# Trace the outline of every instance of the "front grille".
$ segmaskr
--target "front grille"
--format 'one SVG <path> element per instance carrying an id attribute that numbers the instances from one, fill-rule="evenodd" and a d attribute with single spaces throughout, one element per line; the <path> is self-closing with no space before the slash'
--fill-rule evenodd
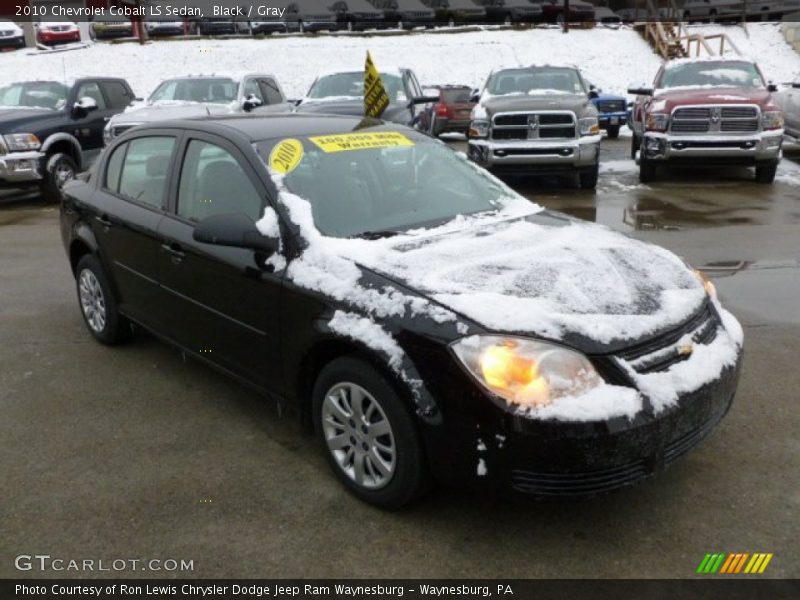
<path id="1" fill-rule="evenodd" d="M 709 107 L 688 107 L 676 109 L 672 115 L 670 129 L 671 133 L 684 133 L 688 134 L 705 133 L 754 133 L 759 131 L 759 109 L 754 106 L 711 106 Z"/>
<path id="2" fill-rule="evenodd" d="M 525 140 L 548 139 L 574 139 L 577 135 L 575 117 L 573 113 L 565 112 L 534 112 L 530 113 L 501 113 L 493 117 L 492 138 L 498 140 Z"/>
<path id="3" fill-rule="evenodd" d="M 633 483 L 647 476 L 649 472 L 645 460 L 637 460 L 622 466 L 591 471 L 572 473 L 546 473 L 521 470 L 512 470 L 511 475 L 512 486 L 518 491 L 539 496 L 582 496 L 607 492 Z"/>
<path id="4" fill-rule="evenodd" d="M 598 109 L 602 112 L 622 112 L 626 110 L 626 104 L 624 100 L 605 100 L 603 101 L 599 101 L 597 105 Z"/>
<path id="5" fill-rule="evenodd" d="M 691 355 L 691 351 L 687 350 L 689 338 L 693 344 L 707 345 L 716 338 L 720 320 L 707 302 L 701 311 L 681 326 L 653 340 L 640 344 L 617 353 L 617 358 L 624 362 L 639 374 L 644 374 L 665 371 L 674 364 L 687 360 Z"/>

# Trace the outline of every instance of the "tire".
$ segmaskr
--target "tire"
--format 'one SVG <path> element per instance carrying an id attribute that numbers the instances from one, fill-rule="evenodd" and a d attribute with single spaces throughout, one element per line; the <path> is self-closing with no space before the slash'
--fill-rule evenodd
<path id="1" fill-rule="evenodd" d="M 641 183 L 649 183 L 654 181 L 656 177 L 656 164 L 646 158 L 645 154 L 640 152 L 639 169 L 639 179 Z"/>
<path id="2" fill-rule="evenodd" d="M 394 509 L 404 506 L 419 496 L 427 485 L 428 477 L 421 441 L 415 424 L 408 410 L 389 381 L 370 364 L 358 358 L 348 356 L 336 359 L 321 370 L 314 387 L 312 408 L 315 430 L 331 467 L 338 478 L 349 491 L 363 501 L 379 507 Z M 352 400 L 361 397 L 361 409 L 355 409 Z M 377 431 L 386 433 L 370 434 L 368 422 Z"/>
<path id="3" fill-rule="evenodd" d="M 636 153 L 639 151 L 641 143 L 634 131 L 632 135 L 631 141 L 630 158 L 634 161 L 636 158 Z"/>
<path id="4" fill-rule="evenodd" d="M 47 202 L 58 203 L 62 200 L 62 188 L 65 183 L 74 178 L 78 171 L 78 168 L 73 158 L 67 154 L 63 153 L 55 153 L 46 158 L 45 169 L 45 175 L 41 187 L 42 195 Z"/>
<path id="5" fill-rule="evenodd" d="M 607 137 L 611 139 L 616 139 L 619 137 L 620 127 L 619 125 L 614 125 L 612 126 L 608 126 L 607 131 Z"/>
<path id="6" fill-rule="evenodd" d="M 599 173 L 599 165 L 595 165 L 592 170 L 579 173 L 579 184 L 581 189 L 591 190 L 595 189 L 597 184 Z"/>
<path id="7" fill-rule="evenodd" d="M 755 172 L 755 181 L 759 183 L 766 184 L 770 184 L 774 181 L 776 174 L 777 168 L 777 164 L 771 164 L 769 165 L 757 166 Z"/>
<path id="8" fill-rule="evenodd" d="M 81 313 L 89 331 L 97 341 L 107 345 L 114 345 L 129 339 L 131 332 L 131 325 L 118 311 L 118 306 L 104 269 L 98 259 L 94 255 L 88 254 L 79 259 L 76 269 L 76 286 Z"/>

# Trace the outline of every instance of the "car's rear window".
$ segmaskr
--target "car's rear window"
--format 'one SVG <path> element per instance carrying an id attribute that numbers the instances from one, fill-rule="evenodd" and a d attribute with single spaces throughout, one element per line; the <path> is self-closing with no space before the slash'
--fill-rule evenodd
<path id="1" fill-rule="evenodd" d="M 467 88 L 462 89 L 443 89 L 440 93 L 441 100 L 447 103 L 466 102 L 470 102 L 471 90 Z"/>

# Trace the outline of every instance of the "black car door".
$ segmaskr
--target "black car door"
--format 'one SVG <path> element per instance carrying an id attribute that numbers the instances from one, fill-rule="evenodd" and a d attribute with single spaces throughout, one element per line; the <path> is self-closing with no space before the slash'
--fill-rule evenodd
<path id="1" fill-rule="evenodd" d="M 223 213 L 244 213 L 255 221 L 263 215 L 266 198 L 265 189 L 254 164 L 230 142 L 202 132 L 188 132 L 182 146 L 178 180 L 172 184 L 170 209 L 159 227 L 161 242 L 158 259 L 160 283 L 163 289 L 168 334 L 182 346 L 276 393 L 282 392 L 279 330 L 282 273 L 263 266 L 262 256 L 252 250 L 205 244 L 194 241 L 192 235 L 196 224 L 211 215 Z"/>
<path id="2" fill-rule="evenodd" d="M 157 230 L 164 213 L 168 177 L 174 161 L 180 131 L 166 130 L 153 130 L 111 148 L 99 167 L 97 176 L 101 178 L 92 201 L 92 215 L 88 218 L 100 248 L 100 255 L 111 275 L 122 311 L 135 320 L 156 330 L 162 322 L 160 312 L 162 305 L 158 298 L 157 265 L 159 242 Z"/>
<path id="3" fill-rule="evenodd" d="M 80 143 L 83 151 L 86 164 L 90 164 L 99 153 L 104 144 L 103 133 L 104 127 L 113 115 L 120 111 L 110 108 L 107 100 L 101 89 L 99 81 L 94 80 L 84 80 L 76 85 L 70 105 L 71 119 L 70 123 L 71 133 Z M 92 110 L 82 110 L 75 105 L 83 98 L 91 98 L 98 107 Z"/>

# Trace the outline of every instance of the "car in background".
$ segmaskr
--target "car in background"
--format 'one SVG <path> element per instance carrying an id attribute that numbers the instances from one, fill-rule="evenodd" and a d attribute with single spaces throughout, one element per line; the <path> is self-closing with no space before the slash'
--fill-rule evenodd
<path id="1" fill-rule="evenodd" d="M 335 114 L 356 116 L 364 114 L 364 71 L 350 71 L 323 75 L 316 78 L 305 97 L 298 102 L 294 112 L 305 113 Z M 418 126 L 421 115 L 426 109 L 424 105 L 436 102 L 438 98 L 424 95 L 422 88 L 417 77 L 411 69 L 401 68 L 394 71 L 383 71 L 379 74 L 391 102 L 381 117 L 385 120 L 409 126 Z"/>
<path id="2" fill-rule="evenodd" d="M 617 26 L 622 24 L 622 19 L 619 14 L 618 14 L 607 7 L 594 7 L 594 18 L 595 22 L 606 26 Z"/>
<path id="3" fill-rule="evenodd" d="M 629 24 L 641 21 L 646 21 L 649 17 L 647 9 L 640 7 L 638 8 L 622 8 L 617 10 L 616 13 L 621 19 L 624 24 Z"/>
<path id="4" fill-rule="evenodd" d="M 473 110 L 468 137 L 468 157 L 481 166 L 499 174 L 523 176 L 540 174 L 577 176 L 581 189 L 592 189 L 596 187 L 599 170 L 600 133 L 597 110 L 591 100 L 589 85 L 575 66 L 532 65 L 528 67 L 502 69 L 491 73 L 480 94 L 478 103 Z"/>
<path id="5" fill-rule="evenodd" d="M 131 21 L 113 15 L 105 14 L 93 18 L 89 23 L 89 31 L 91 39 L 109 39 L 125 37 L 131 37 L 133 34 L 133 29 Z"/>
<path id="6" fill-rule="evenodd" d="M 132 128 L 141 124 L 170 119 L 197 117 L 238 112 L 251 112 L 256 110 L 289 111 L 290 107 L 277 80 L 273 75 L 257 73 L 229 75 L 190 76 L 165 80 L 161 82 L 144 104 L 131 107 L 123 113 L 114 116 L 105 127 L 104 139 L 107 143 Z"/>
<path id="7" fill-rule="evenodd" d="M 688 19 L 695 19 L 702 18 L 713 19 L 718 16 L 726 14 L 736 13 L 741 14 L 743 5 L 742 0 L 685 0 L 682 5 L 681 9 L 683 18 Z"/>
<path id="8" fill-rule="evenodd" d="M 595 7 L 591 4 L 582 0 L 569 0 L 569 10 L 567 12 L 564 0 L 530 0 L 542 7 L 542 18 L 544 22 L 553 23 L 562 23 L 566 20 L 571 23 L 590 23 L 595 21 Z"/>
<path id="9" fill-rule="evenodd" d="M 525 0 L 478 0 L 478 3 L 485 8 L 487 16 L 487 21 L 495 23 L 502 23 L 506 24 L 519 23 L 537 23 L 542 21 L 542 8 L 537 4 L 533 4 Z"/>
<path id="10" fill-rule="evenodd" d="M 383 12 L 365 0 L 338 0 L 330 5 L 330 9 L 336 14 L 339 29 L 351 31 L 361 31 L 369 29 L 377 29 L 385 24 Z"/>
<path id="11" fill-rule="evenodd" d="M 435 11 L 435 20 L 437 24 L 445 24 L 452 27 L 457 25 L 476 24 L 486 23 L 488 17 L 487 16 L 486 8 L 477 4 L 472 0 L 423 0 L 425 4 Z"/>
<path id="12" fill-rule="evenodd" d="M 9 48 L 7 47 L 20 48 L 25 47 L 26 44 L 23 30 L 15 22 L 5 19 L 0 19 L 0 48 Z"/>
<path id="13" fill-rule="evenodd" d="M 66 82 L 56 81 L 19 81 L 0 88 L 0 189 L 38 186 L 47 201 L 59 201 L 61 186 L 91 164 L 103 147 L 103 130 L 108 120 L 125 109 L 136 97 L 125 80 L 111 77 L 87 77 Z"/>
<path id="14" fill-rule="evenodd" d="M 461 133 L 466 134 L 470 125 L 470 117 L 472 109 L 475 105 L 472 89 L 468 86 L 454 85 L 442 85 L 438 86 L 428 86 L 425 91 L 426 95 L 439 97 L 439 100 L 423 112 L 420 118 L 419 129 L 437 137 L 444 133 Z M 431 93 L 427 92 L 430 87 Z"/>
<path id="15" fill-rule="evenodd" d="M 374 119 L 292 115 L 264 117 L 229 116 L 166 122 L 142 127 L 114 141 L 89 178 L 66 185 L 58 226 L 76 293 L 76 306 L 93 340 L 109 346 L 129 340 L 134 325 L 178 347 L 183 353 L 249 384 L 280 406 L 292 406 L 309 425 L 336 478 L 361 501 L 395 509 L 416 499 L 434 482 L 499 493 L 507 491 L 538 497 L 588 497 L 633 485 L 675 463 L 717 427 L 732 405 L 741 367 L 743 334 L 737 319 L 722 307 L 712 284 L 673 253 L 594 224 L 543 209 L 468 162 L 449 147 L 411 129 Z M 276 465 L 267 462 L 250 470 L 254 481 L 268 481 Z M 695 476 L 702 487 L 703 469 L 685 469 L 680 478 Z"/>
<path id="16" fill-rule="evenodd" d="M 230 35 L 237 33 L 237 23 L 232 20 L 220 20 L 198 19 L 195 24 L 194 29 L 197 34 L 203 36 Z"/>
<path id="17" fill-rule="evenodd" d="M 435 20 L 435 13 L 431 8 L 423 4 L 421 0 L 374 0 L 373 4 L 377 8 L 383 10 L 383 19 L 388 26 L 400 29 L 411 29 L 419 27 L 429 27 L 433 25 Z"/>
<path id="18" fill-rule="evenodd" d="M 655 180 L 659 166 L 677 165 L 681 166 L 715 168 L 722 166 L 755 166 L 755 180 L 761 183 L 770 183 L 774 180 L 781 155 L 784 121 L 782 111 L 770 94 L 777 89 L 766 82 L 757 64 L 747 59 L 714 57 L 706 60 L 683 59 L 671 61 L 659 68 L 652 85 L 632 86 L 627 92 L 637 96 L 632 109 L 632 136 L 631 153 L 638 161 L 640 180 L 645 183 Z"/>
<path id="19" fill-rule="evenodd" d="M 791 142 L 796 143 L 800 142 L 800 81 L 796 81 L 781 89 L 772 95 L 774 102 L 783 110 L 785 129 L 785 135 Z"/>
<path id="20" fill-rule="evenodd" d="M 598 120 L 600 128 L 606 131 L 609 138 L 616 139 L 619 135 L 620 128 L 627 123 L 628 119 L 627 97 L 606 93 L 590 84 L 590 93 L 591 99 L 598 111 Z"/>
<path id="21" fill-rule="evenodd" d="M 166 17 L 147 17 L 144 21 L 145 30 L 149 37 L 162 37 L 181 36 L 185 35 L 190 28 L 184 21 L 171 19 Z"/>
<path id="22" fill-rule="evenodd" d="M 80 32 L 78 26 L 73 22 L 40 22 L 35 24 L 37 43 L 45 45 L 52 45 L 77 42 L 81 42 Z"/>
<path id="23" fill-rule="evenodd" d="M 304 32 L 335 31 L 339 28 L 336 13 L 322 0 L 279 0 L 275 3 L 270 3 L 269 7 L 285 7 L 285 12 L 283 18 L 290 30 L 298 30 Z"/>

